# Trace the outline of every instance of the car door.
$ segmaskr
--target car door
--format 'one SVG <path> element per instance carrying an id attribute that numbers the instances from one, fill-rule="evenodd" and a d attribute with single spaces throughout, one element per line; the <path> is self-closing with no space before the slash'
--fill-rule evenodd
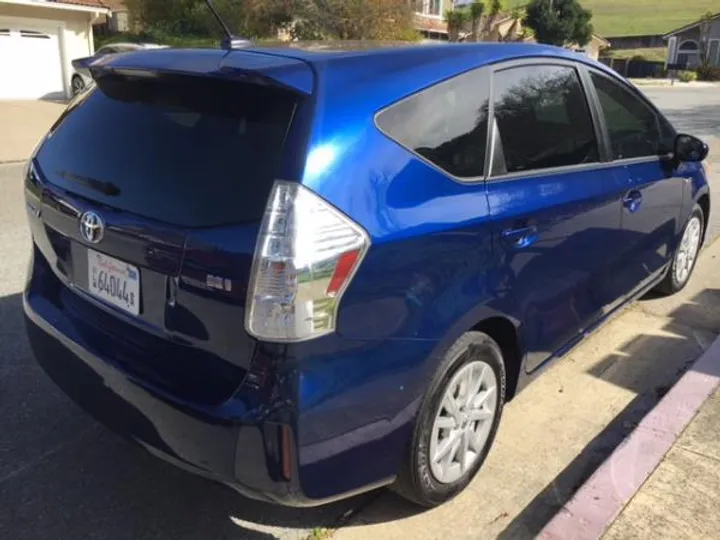
<path id="1" fill-rule="evenodd" d="M 492 78 L 492 118 L 490 167 L 487 188 L 490 211 L 495 225 L 500 265 L 521 316 L 527 353 L 526 370 L 531 371 L 579 337 L 584 330 L 601 316 L 611 297 L 606 289 L 609 275 L 619 256 L 614 246 L 622 237 L 621 218 L 622 196 L 626 190 L 621 178 L 604 161 L 605 149 L 595 107 L 589 106 L 578 67 L 572 62 L 543 60 L 497 67 Z"/>
<path id="2" fill-rule="evenodd" d="M 656 278 L 670 260 L 682 225 L 680 221 L 685 180 L 677 172 L 670 157 L 675 134 L 673 129 L 659 112 L 638 92 L 611 76 L 595 70 L 589 70 L 589 76 L 607 133 L 609 151 L 616 174 L 620 175 L 626 187 L 623 197 L 622 226 L 624 233 L 622 242 L 616 247 L 623 250 L 622 265 L 614 276 L 622 300 Z"/>

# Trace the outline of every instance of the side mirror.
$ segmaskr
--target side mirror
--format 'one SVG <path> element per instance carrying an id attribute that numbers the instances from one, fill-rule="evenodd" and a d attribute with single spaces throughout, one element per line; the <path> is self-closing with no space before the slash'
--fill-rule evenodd
<path id="1" fill-rule="evenodd" d="M 685 134 L 678 134 L 675 139 L 674 146 L 674 157 L 676 162 L 701 162 L 707 157 L 709 150 L 708 146 L 701 140 L 693 136 Z"/>

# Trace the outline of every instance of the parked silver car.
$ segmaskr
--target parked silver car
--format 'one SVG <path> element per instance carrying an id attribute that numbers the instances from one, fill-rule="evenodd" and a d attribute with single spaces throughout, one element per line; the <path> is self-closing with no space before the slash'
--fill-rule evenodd
<path id="1" fill-rule="evenodd" d="M 101 47 L 97 49 L 94 55 L 73 60 L 72 64 L 75 71 L 72 76 L 71 81 L 72 91 L 73 97 L 83 91 L 88 84 L 92 81 L 92 77 L 90 73 L 89 68 L 93 61 L 105 55 L 148 49 L 165 48 L 168 46 L 146 43 L 113 43 Z"/>

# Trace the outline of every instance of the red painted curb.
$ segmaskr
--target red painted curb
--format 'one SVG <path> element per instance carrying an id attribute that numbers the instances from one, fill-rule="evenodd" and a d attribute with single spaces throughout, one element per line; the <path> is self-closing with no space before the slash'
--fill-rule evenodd
<path id="1" fill-rule="evenodd" d="M 681 378 L 655 407 L 648 413 L 629 436 L 625 439 L 543 529 L 537 537 L 544 540 L 584 540 L 599 539 L 607 530 L 655 469 L 708 398 L 713 394 L 720 384 L 720 336 L 714 342 Z"/>

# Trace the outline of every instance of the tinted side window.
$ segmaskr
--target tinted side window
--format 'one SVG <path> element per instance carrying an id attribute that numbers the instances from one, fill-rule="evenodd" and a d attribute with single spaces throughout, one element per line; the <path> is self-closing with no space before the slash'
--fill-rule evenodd
<path id="1" fill-rule="evenodd" d="M 482 176 L 484 170 L 489 92 L 487 70 L 478 70 L 459 76 L 421 92 L 383 111 L 377 118 L 378 127 L 390 137 L 453 175 L 465 178 Z"/>
<path id="2" fill-rule="evenodd" d="M 598 146 L 588 105 L 576 70 L 572 67 L 545 65 L 516 67 L 496 73 L 494 79 L 494 112 L 498 130 L 495 149 L 501 150 L 505 164 L 493 164 L 493 173 L 516 172 L 595 162 L 599 160 Z"/>
<path id="3" fill-rule="evenodd" d="M 594 73 L 590 73 L 603 112 L 610 138 L 611 150 L 613 159 L 624 159 L 657 155 L 669 152 L 672 148 L 672 140 L 674 136 L 674 130 L 648 106 L 628 89 L 604 76 Z"/>

